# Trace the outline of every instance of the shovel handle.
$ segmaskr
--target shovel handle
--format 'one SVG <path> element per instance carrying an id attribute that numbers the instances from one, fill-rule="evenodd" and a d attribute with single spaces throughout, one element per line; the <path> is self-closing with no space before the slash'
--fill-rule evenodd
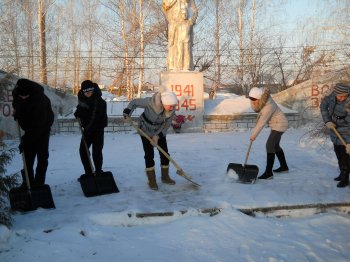
<path id="1" fill-rule="evenodd" d="M 245 160 L 245 161 L 243 166 L 244 168 L 247 163 L 249 155 L 253 141 L 251 139 L 250 141 L 246 155 Z"/>
<path id="2" fill-rule="evenodd" d="M 25 178 L 28 189 L 30 192 L 31 187 L 28 174 L 28 169 L 25 156 L 24 149 L 21 154 L 22 156 L 22 158 L 24 169 Z M 17 124 L 18 134 L 20 139 L 20 143 L 22 143 L 22 138 L 21 131 L 18 121 Z"/>
<path id="3" fill-rule="evenodd" d="M 84 134 L 80 118 L 77 118 L 79 125 L 82 136 L 82 138 L 86 152 L 86 153 L 88 157 L 89 162 L 91 169 L 91 170 L 94 175 L 95 171 L 94 173 L 94 167 L 91 160 L 90 153 L 90 152 L 87 145 L 86 141 L 84 137 Z"/>
<path id="4" fill-rule="evenodd" d="M 190 176 L 186 174 L 182 168 L 171 158 L 169 154 L 164 151 L 159 145 L 154 145 L 152 139 L 141 129 L 132 121 L 130 119 L 128 122 L 137 130 L 139 134 L 143 136 L 154 146 L 171 162 L 172 162 L 176 169 L 177 169 L 177 173 L 184 176 L 189 177 L 191 177 Z"/>
<path id="5" fill-rule="evenodd" d="M 331 128 L 340 140 L 345 147 L 347 146 L 347 143 L 346 142 L 335 128 L 336 127 L 331 127 Z"/>

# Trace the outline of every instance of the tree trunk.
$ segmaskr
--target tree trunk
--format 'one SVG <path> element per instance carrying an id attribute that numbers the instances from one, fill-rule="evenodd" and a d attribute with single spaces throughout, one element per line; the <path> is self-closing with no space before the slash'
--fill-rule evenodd
<path id="1" fill-rule="evenodd" d="M 39 38 L 40 58 L 40 82 L 44 84 L 47 84 L 47 74 L 46 55 L 46 35 L 45 22 L 46 16 L 44 12 L 43 11 L 43 5 L 42 0 L 38 0 L 38 22 Z"/>
<path id="2" fill-rule="evenodd" d="M 102 58 L 104 46 L 104 41 L 102 41 L 102 46 L 101 48 L 99 61 L 97 69 L 97 73 L 96 80 L 97 83 L 101 82 L 101 74 L 102 62 Z"/>
<path id="3" fill-rule="evenodd" d="M 88 36 L 89 48 L 88 61 L 88 65 L 87 78 L 91 80 L 93 80 L 93 39 L 93 35 L 94 31 L 93 26 L 93 20 L 92 18 L 93 12 L 91 3 L 89 1 L 88 12 Z"/>
<path id="4" fill-rule="evenodd" d="M 242 0 L 239 0 L 238 13 L 239 23 L 238 27 L 239 35 L 239 41 L 240 59 L 240 67 L 239 71 L 240 75 L 240 79 L 242 91 L 245 94 L 247 94 L 246 90 L 244 88 L 244 58 L 243 39 L 243 5 Z"/>
<path id="5" fill-rule="evenodd" d="M 252 0 L 251 19 L 251 25 L 249 41 L 249 52 L 248 61 L 250 74 L 251 78 L 251 82 L 254 86 L 256 83 L 256 72 L 255 67 L 253 61 L 253 39 L 255 27 L 255 10 L 256 12 L 255 0 Z"/>
<path id="6" fill-rule="evenodd" d="M 211 93 L 211 97 L 209 98 L 214 99 L 216 96 L 216 92 L 219 87 L 221 84 L 221 70 L 220 51 L 220 29 L 221 25 L 219 11 L 220 4 L 220 0 L 216 0 L 216 29 L 215 34 L 216 44 L 215 67 L 215 79 L 214 88 L 212 92 Z"/>
<path id="7" fill-rule="evenodd" d="M 31 8 L 28 0 L 27 0 L 23 2 L 23 6 L 22 7 L 24 11 L 25 15 L 27 32 L 27 57 L 28 55 L 27 64 L 27 77 L 30 79 L 34 79 L 34 54 L 33 33 L 33 17 L 32 8 Z"/>
<path id="8" fill-rule="evenodd" d="M 139 77 L 138 88 L 137 97 L 140 98 L 141 96 L 142 86 L 143 82 L 144 58 L 144 26 L 143 7 L 143 0 L 139 0 L 139 10 L 140 8 L 139 15 L 140 33 L 140 62 Z"/>
<path id="9" fill-rule="evenodd" d="M 14 51 L 15 57 L 15 68 L 10 72 L 14 72 L 19 75 L 21 74 L 21 64 L 19 47 L 18 40 L 18 30 L 16 20 L 16 16 L 15 14 L 12 18 L 11 16 L 11 28 L 10 33 L 12 38 L 11 41 L 11 49 L 15 50 Z"/>
<path id="10" fill-rule="evenodd" d="M 135 90 L 134 87 L 134 77 L 136 60 L 137 50 L 136 52 L 137 46 L 137 25 L 136 27 L 137 21 L 137 15 L 136 0 L 134 3 L 132 23 L 132 53 L 130 75 L 130 81 L 129 79 L 130 85 L 130 99 L 133 99 L 134 97 Z"/>
<path id="11" fill-rule="evenodd" d="M 130 93 L 129 71 L 129 65 L 128 48 L 128 44 L 125 29 L 125 11 L 124 0 L 121 0 L 120 3 L 121 22 L 122 32 L 122 36 L 124 44 L 124 71 L 125 69 L 124 74 L 125 72 L 124 79 L 126 80 L 126 84 L 127 96 L 128 100 L 131 100 L 132 97 Z"/>
<path id="12" fill-rule="evenodd" d="M 55 56 L 55 70 L 54 68 L 55 75 L 54 73 L 53 87 L 57 88 L 58 70 L 58 65 L 59 67 L 58 63 L 59 49 L 59 29 L 58 29 L 56 41 Z"/>

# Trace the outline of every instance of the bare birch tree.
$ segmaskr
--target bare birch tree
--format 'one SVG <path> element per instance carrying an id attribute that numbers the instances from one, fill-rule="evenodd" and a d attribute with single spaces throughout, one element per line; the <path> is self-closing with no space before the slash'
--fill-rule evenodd
<path id="1" fill-rule="evenodd" d="M 209 98 L 213 100 L 216 96 L 216 92 L 218 88 L 221 84 L 221 69 L 220 48 L 220 29 L 221 25 L 220 14 L 220 0 L 216 0 L 215 5 L 215 22 L 216 20 L 215 27 L 215 74 L 214 78 L 215 78 L 213 90 L 210 93 Z"/>
<path id="2" fill-rule="evenodd" d="M 46 18 L 46 13 L 44 9 L 43 2 L 43 0 L 38 0 L 38 27 L 39 39 L 40 59 L 40 82 L 45 84 L 49 83 L 47 81 L 47 77 L 46 52 L 46 26 L 45 22 Z"/>
<path id="3" fill-rule="evenodd" d="M 24 12 L 26 22 L 27 38 L 27 67 L 27 77 L 31 79 L 34 79 L 34 51 L 33 26 L 33 10 L 31 5 L 30 4 L 29 0 L 25 0 L 22 4 L 22 8 Z"/>
<path id="4" fill-rule="evenodd" d="M 240 81 L 242 90 L 247 96 L 247 90 L 245 90 L 244 85 L 244 58 L 245 52 L 244 54 L 243 35 L 243 9 L 244 1 L 246 0 L 239 0 L 239 4 L 237 9 L 238 17 L 238 24 L 239 44 L 239 65 Z"/>
<path id="5" fill-rule="evenodd" d="M 129 56 L 128 41 L 126 32 L 126 28 L 125 24 L 126 22 L 125 5 L 124 0 L 121 0 L 119 4 L 120 13 L 121 19 L 121 23 L 122 37 L 124 44 L 124 65 L 126 84 L 127 96 L 128 100 L 131 100 L 133 95 L 130 89 L 130 84 L 129 79 L 130 81 L 129 74 Z"/>
<path id="6" fill-rule="evenodd" d="M 139 18 L 140 36 L 140 60 L 139 77 L 138 88 L 137 97 L 140 98 L 141 96 L 142 86 L 143 82 L 144 64 L 144 26 L 143 7 L 143 0 L 139 0 Z"/>
<path id="7" fill-rule="evenodd" d="M 138 18 L 137 13 L 137 1 L 133 1 L 132 9 L 130 17 L 130 25 L 131 44 L 130 49 L 131 49 L 130 66 L 129 83 L 130 83 L 128 95 L 129 100 L 133 99 L 135 94 L 134 81 L 135 68 L 136 64 L 137 48 L 137 33 L 139 26 Z"/>
<path id="8" fill-rule="evenodd" d="M 254 66 L 253 65 L 253 39 L 255 31 L 255 17 L 256 9 L 255 0 L 252 0 L 251 15 L 251 20 L 249 38 L 248 65 L 248 70 L 250 74 L 252 83 L 254 85 L 256 85 L 255 81 L 255 76 L 254 74 L 255 70 L 253 70 Z"/>

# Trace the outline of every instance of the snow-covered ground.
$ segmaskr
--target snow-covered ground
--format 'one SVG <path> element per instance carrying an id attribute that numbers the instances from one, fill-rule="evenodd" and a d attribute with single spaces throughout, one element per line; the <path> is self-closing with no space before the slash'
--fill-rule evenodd
<path id="1" fill-rule="evenodd" d="M 331 141 L 320 138 L 316 140 L 304 135 L 308 129 L 288 129 L 282 138 L 281 144 L 285 151 L 290 170 L 288 174 L 276 174 L 273 180 L 263 181 L 248 185 L 236 183 L 234 179 L 226 175 L 226 168 L 230 162 L 243 163 L 249 141 L 249 131 L 222 133 L 185 133 L 168 135 L 168 143 L 171 156 L 201 187 L 197 189 L 191 186 L 188 181 L 176 175 L 175 168 L 171 165 L 171 175 L 178 183 L 172 187 L 159 182 L 160 191 L 153 191 L 147 188 L 141 140 L 137 134 L 106 134 L 104 152 L 104 170 L 113 172 L 120 193 L 89 198 L 84 197 L 77 178 L 83 173 L 78 153 L 80 135 L 53 135 L 50 141 L 50 155 L 47 182 L 51 187 L 56 209 L 50 210 L 39 209 L 25 214 L 14 213 L 13 227 L 9 229 L 0 226 L 0 262 L 26 261 L 153 261 L 258 261 L 350 261 L 350 217 L 348 213 L 333 211 L 314 214 L 300 211 L 297 217 L 282 218 L 260 215 L 253 217 L 243 214 L 239 209 L 246 208 L 319 203 L 350 202 L 350 187 L 338 189 L 333 179 L 339 172 Z M 266 128 L 253 144 L 248 163 L 259 166 L 261 173 L 265 165 L 265 141 L 270 131 Z M 8 173 L 21 170 L 21 156 L 17 154 L 8 168 Z M 171 216 L 138 218 L 137 213 L 173 212 Z M 209 208 L 220 208 L 221 212 L 212 216 L 200 211 Z M 156 153 L 157 175 L 159 179 L 159 157 Z M 17 146 L 18 141 L 8 141 L 10 145 Z"/>

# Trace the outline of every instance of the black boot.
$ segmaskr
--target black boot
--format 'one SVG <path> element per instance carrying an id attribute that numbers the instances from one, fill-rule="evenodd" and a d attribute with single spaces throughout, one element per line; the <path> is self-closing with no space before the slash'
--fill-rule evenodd
<path id="1" fill-rule="evenodd" d="M 338 188 L 342 188 L 348 186 L 349 184 L 350 163 L 350 159 L 346 152 L 344 147 L 342 147 L 342 149 L 339 154 L 339 160 L 340 166 L 339 164 L 340 174 L 340 181 L 337 185 Z"/>
<path id="2" fill-rule="evenodd" d="M 25 176 L 24 169 L 22 169 L 21 172 L 22 178 L 22 182 L 20 186 L 18 187 L 25 189 L 29 188 L 27 186 L 27 184 Z"/>
<path id="3" fill-rule="evenodd" d="M 345 170 L 341 172 L 340 177 L 340 181 L 337 185 L 338 188 L 342 188 L 348 186 L 349 184 L 349 172 L 346 170 Z"/>
<path id="4" fill-rule="evenodd" d="M 267 153 L 267 160 L 266 169 L 264 173 L 259 177 L 257 178 L 260 179 L 271 179 L 273 178 L 273 174 L 272 170 L 275 158 L 275 153 Z"/>
<path id="5" fill-rule="evenodd" d="M 338 174 L 340 175 L 336 177 L 335 176 L 334 181 L 341 181 L 341 174 Z"/>
<path id="6" fill-rule="evenodd" d="M 280 163 L 280 167 L 274 170 L 273 171 L 277 173 L 279 173 L 286 172 L 286 174 L 289 170 L 288 166 L 286 162 L 285 155 L 283 150 L 276 152 L 276 155 Z"/>
<path id="7" fill-rule="evenodd" d="M 341 180 L 337 185 L 338 188 L 341 188 L 349 186 L 349 180 Z"/>

